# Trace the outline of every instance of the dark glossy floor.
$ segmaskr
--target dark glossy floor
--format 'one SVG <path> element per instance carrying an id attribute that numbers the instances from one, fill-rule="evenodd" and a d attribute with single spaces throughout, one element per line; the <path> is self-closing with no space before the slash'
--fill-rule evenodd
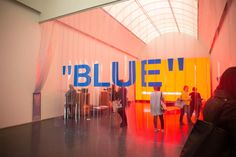
<path id="1" fill-rule="evenodd" d="M 62 117 L 24 125 L 3 129 L 0 130 L 0 157 L 82 157 L 160 157 L 176 157 L 178 156 L 192 126 L 187 124 L 183 125 L 179 125 L 178 119 L 179 117 L 179 113 L 175 111 L 169 111 L 165 115 L 165 132 L 154 132 L 152 121 L 152 117 L 149 112 L 149 104 L 136 103 L 127 108 L 128 126 L 127 128 L 120 128 L 119 126 L 120 120 L 117 114 L 106 112 L 102 115 L 95 115 L 90 117 L 90 120 L 85 117 L 81 117 L 79 121 L 71 120 L 64 121 Z M 173 110 L 170 107 L 169 110 Z"/>

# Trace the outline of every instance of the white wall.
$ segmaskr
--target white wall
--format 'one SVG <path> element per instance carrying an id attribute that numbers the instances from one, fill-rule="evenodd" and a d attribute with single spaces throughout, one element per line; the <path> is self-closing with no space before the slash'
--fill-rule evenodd
<path id="1" fill-rule="evenodd" d="M 217 86 L 219 82 L 217 81 L 217 77 L 219 77 L 228 67 L 232 66 L 236 66 L 236 55 L 235 51 L 236 47 L 235 40 L 236 42 L 236 32 L 235 28 L 236 24 L 236 1 L 232 0 L 232 3 L 229 9 L 223 25 L 216 41 L 213 49 L 211 55 L 212 90 L 214 90 Z M 223 12 L 224 7 L 227 0 L 218 0 L 214 1 L 214 3 L 211 1 L 200 0 L 199 2 L 200 6 L 199 15 L 200 20 L 199 25 L 199 29 L 200 39 L 206 46 L 209 52 L 209 50 L 213 40 L 214 34 L 219 23 L 220 18 Z"/>
<path id="2" fill-rule="evenodd" d="M 0 0 L 0 44 L 1 42 L 0 51 L 0 71 L 1 75 L 0 80 L 0 128 L 26 123 L 32 121 L 32 94 L 34 90 L 35 84 L 35 74 L 36 58 L 38 53 L 40 38 L 40 31 L 39 27 L 38 22 L 39 15 L 35 12 L 21 5 L 16 2 L 7 0 Z"/>
<path id="3" fill-rule="evenodd" d="M 236 47 L 236 43 L 235 45 L 236 37 L 236 11 L 236 1 L 233 0 L 232 4 L 226 17 L 225 21 L 223 25 L 220 33 L 218 39 L 217 39 L 211 55 L 212 78 L 212 83 L 213 89 L 215 89 L 219 83 L 216 78 L 220 76 L 227 68 L 232 66 L 236 66 L 236 51 L 235 53 Z"/>
<path id="4" fill-rule="evenodd" d="M 208 53 L 207 52 L 207 48 L 200 41 L 195 39 L 195 38 L 188 35 L 176 33 L 170 33 L 162 35 L 162 36 L 155 39 L 147 45 L 147 46 L 142 54 L 142 59 L 149 58 L 159 58 L 163 59 L 170 58 L 176 58 L 181 57 L 190 58 L 205 57 L 209 57 Z"/>
<path id="5" fill-rule="evenodd" d="M 199 0 L 199 29 L 198 27 L 199 35 L 199 40 L 207 47 L 208 51 L 209 51 L 214 35 L 215 32 L 217 27 L 226 2 L 228 0 L 215 0 L 213 1 Z"/>

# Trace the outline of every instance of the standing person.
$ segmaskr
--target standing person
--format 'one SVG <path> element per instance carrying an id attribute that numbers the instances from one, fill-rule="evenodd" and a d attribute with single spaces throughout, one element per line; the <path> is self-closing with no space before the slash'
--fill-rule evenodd
<path id="1" fill-rule="evenodd" d="M 150 98 L 150 105 L 151 113 L 154 117 L 153 116 L 153 120 L 155 131 L 156 132 L 160 130 L 158 129 L 157 128 L 157 120 L 158 122 L 157 117 L 159 116 L 161 124 L 161 129 L 163 133 L 164 131 L 164 124 L 163 111 L 161 109 L 161 101 L 164 101 L 164 99 L 162 95 L 162 92 L 160 91 L 160 87 L 156 87 L 158 86 L 154 87 L 154 91 L 155 92 L 151 93 Z"/>
<path id="2" fill-rule="evenodd" d="M 111 98 L 112 104 L 113 112 L 117 112 L 118 106 L 116 105 L 120 104 L 117 102 L 119 102 L 117 96 L 117 92 L 115 84 L 112 84 L 111 93 Z"/>
<path id="3" fill-rule="evenodd" d="M 181 108 L 180 113 L 180 117 L 179 121 L 180 119 L 180 124 L 183 124 L 183 117 L 185 112 L 187 113 L 187 117 L 188 121 L 189 124 L 193 124 L 192 123 L 190 115 L 190 104 L 191 98 L 189 96 L 189 92 L 188 94 L 189 87 L 186 85 L 185 85 L 182 92 L 180 98 L 182 102 L 183 100 L 184 104 L 183 108 Z"/>
<path id="4" fill-rule="evenodd" d="M 235 82 L 236 74 L 236 67 L 230 67 L 223 73 L 220 79 L 220 82 L 214 93 L 214 96 L 212 97 L 207 101 L 203 111 L 203 116 L 204 120 L 216 124 L 216 126 L 222 128 L 228 132 L 230 137 L 229 140 L 229 145 L 227 146 L 229 150 L 227 156 L 234 157 L 236 156 L 236 80 Z M 221 154 L 219 154 L 219 156 L 224 156 Z"/>
<path id="5" fill-rule="evenodd" d="M 66 97 L 66 105 L 68 105 L 69 109 L 69 118 L 73 118 L 75 115 L 75 110 L 76 100 L 77 94 L 76 90 L 75 90 L 73 85 L 71 83 L 69 86 L 69 90 L 67 91 L 65 95 Z"/>
<path id="6" fill-rule="evenodd" d="M 197 92 L 197 88 L 195 87 L 193 87 L 192 90 L 193 91 L 189 94 L 191 98 L 190 107 L 190 118 L 191 118 L 194 111 L 195 111 L 195 119 L 198 119 L 199 117 L 202 104 L 202 99 L 200 93 Z"/>
<path id="7" fill-rule="evenodd" d="M 117 98 L 117 93 L 115 84 L 112 84 L 111 93 L 111 98 L 112 102 L 116 100 Z"/>
<path id="8" fill-rule="evenodd" d="M 126 88 L 122 86 L 123 87 L 120 87 L 117 93 L 117 99 L 121 101 L 120 102 L 122 106 L 122 107 L 118 109 L 118 112 L 122 120 L 121 125 L 120 123 L 120 127 L 126 127 L 127 125 L 127 118 L 126 114 L 125 109 L 127 102 L 127 90 Z M 122 80 L 121 82 L 123 82 Z"/>

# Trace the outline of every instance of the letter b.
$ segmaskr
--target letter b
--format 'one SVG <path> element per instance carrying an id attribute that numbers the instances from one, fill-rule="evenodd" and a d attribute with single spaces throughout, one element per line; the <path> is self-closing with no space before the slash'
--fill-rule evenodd
<path id="1" fill-rule="evenodd" d="M 74 86 L 80 86 L 82 87 L 89 86 L 91 82 L 91 77 L 89 75 L 90 71 L 90 67 L 87 65 L 85 64 L 81 64 L 83 65 L 75 65 L 74 68 Z M 84 82 L 80 82 L 77 80 L 81 77 L 82 77 L 86 79 L 86 81 Z M 78 71 L 81 69 L 85 69 L 85 72 L 81 73 Z"/>

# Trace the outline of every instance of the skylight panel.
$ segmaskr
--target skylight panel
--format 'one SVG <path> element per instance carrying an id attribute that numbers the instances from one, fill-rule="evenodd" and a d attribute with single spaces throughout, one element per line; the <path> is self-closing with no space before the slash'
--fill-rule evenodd
<path id="1" fill-rule="evenodd" d="M 143 27 L 141 27 L 137 30 L 140 37 L 143 37 L 141 36 L 146 35 L 151 32 L 156 32 L 155 28 L 151 25 L 149 25 L 142 28 Z"/>
<path id="2" fill-rule="evenodd" d="M 130 11 L 128 16 L 124 19 L 122 21 L 123 24 L 127 26 L 130 24 L 128 23 L 130 23 L 137 18 L 142 18 L 143 13 L 142 12 L 142 11 L 136 8 L 136 10 L 134 11 Z M 145 17 L 142 19 L 146 19 L 146 17 Z"/>
<path id="3" fill-rule="evenodd" d="M 163 34 L 173 32 L 178 32 L 187 34 L 197 38 L 198 16 L 198 0 L 129 0 L 122 2 L 116 4 L 104 7 L 103 9 L 112 16 L 118 21 L 126 27 L 138 37 L 146 43 Z"/>
<path id="4" fill-rule="evenodd" d="M 149 34 L 143 37 L 144 41 L 147 43 L 149 43 L 150 42 L 158 36 L 158 34 L 154 32 L 150 32 Z"/>

